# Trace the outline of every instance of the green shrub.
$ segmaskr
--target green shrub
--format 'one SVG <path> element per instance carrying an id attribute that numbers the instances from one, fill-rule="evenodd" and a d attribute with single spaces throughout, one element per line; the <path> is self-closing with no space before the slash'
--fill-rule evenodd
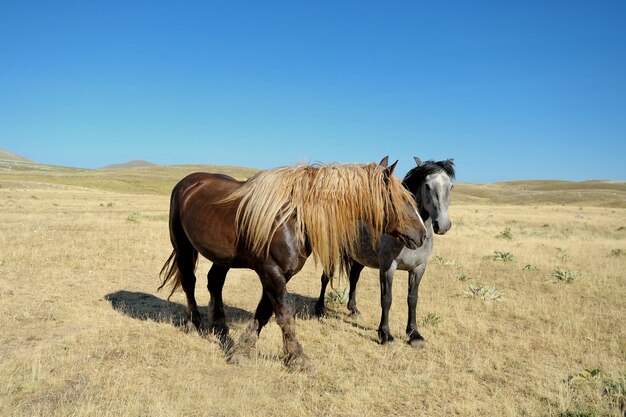
<path id="1" fill-rule="evenodd" d="M 514 256 L 511 252 L 495 251 L 494 252 L 493 259 L 496 260 L 501 260 L 504 262 L 511 262 L 514 260 Z"/>
<path id="2" fill-rule="evenodd" d="M 466 282 L 470 280 L 470 277 L 464 274 L 463 274 L 459 276 L 458 279 L 461 282 Z"/>
<path id="3" fill-rule="evenodd" d="M 338 288 L 334 288 L 327 294 L 326 298 L 327 302 L 331 304 L 337 304 L 342 305 L 347 303 L 349 296 L 349 288 L 344 288 L 340 289 Z"/>
<path id="4" fill-rule="evenodd" d="M 464 296 L 468 298 L 479 298 L 485 300 L 502 300 L 503 295 L 497 288 L 493 287 L 489 287 L 482 284 L 474 284 L 470 283 L 468 286 L 469 291 L 464 293 Z"/>
<path id="5" fill-rule="evenodd" d="M 442 317 L 433 313 L 428 313 L 421 321 L 421 325 L 424 326 L 435 326 L 439 324 L 442 320 Z"/>
<path id="6" fill-rule="evenodd" d="M 445 257 L 436 255 L 432 257 L 433 261 L 437 264 L 445 266 L 454 266 L 455 264 L 455 260 L 446 258 Z"/>
<path id="7" fill-rule="evenodd" d="M 575 410 L 568 410 L 559 414 L 560 417 L 596 417 L 598 416 L 596 412 L 592 410 L 581 409 L 577 409 Z"/>
<path id="8" fill-rule="evenodd" d="M 513 236 L 510 228 L 507 227 L 498 235 L 497 234 L 496 238 L 511 240 L 513 239 Z"/>
<path id="9" fill-rule="evenodd" d="M 128 216 L 126 220 L 129 222 L 134 223 L 138 223 L 141 215 L 139 212 L 133 212 L 132 214 Z"/>
<path id="10" fill-rule="evenodd" d="M 578 274 L 572 272 L 568 270 L 561 268 L 557 268 L 552 271 L 552 272 L 551 276 L 555 278 L 557 282 L 560 282 L 571 283 L 578 278 Z"/>

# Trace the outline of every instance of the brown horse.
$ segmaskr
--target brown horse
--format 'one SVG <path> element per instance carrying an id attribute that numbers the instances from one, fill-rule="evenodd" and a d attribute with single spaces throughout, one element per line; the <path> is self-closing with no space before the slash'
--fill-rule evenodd
<path id="1" fill-rule="evenodd" d="M 170 209 L 170 237 L 174 249 L 161 271 L 163 282 L 160 288 L 170 282 L 173 292 L 181 286 L 187 296 L 188 318 L 201 332 L 201 317 L 194 295 L 196 279 L 194 274 L 198 253 L 214 263 L 208 274 L 208 289 L 211 296 L 210 307 L 212 318 L 210 330 L 223 337 L 228 334 L 222 297 L 224 280 L 229 268 L 249 268 L 257 272 L 264 289 L 253 320 L 231 352 L 230 359 L 237 363 L 245 362 L 254 350 L 259 333 L 274 313 L 283 335 L 285 362 L 288 366 L 306 366 L 308 361 L 296 337 L 293 312 L 288 300 L 286 284 L 303 266 L 311 253 L 327 272 L 345 266 L 346 255 L 353 252 L 358 241 L 359 225 L 367 227 L 376 241 L 383 233 L 397 237 L 406 246 L 414 249 L 422 244 L 425 234 L 425 227 L 416 211 L 412 197 L 393 174 L 394 165 L 387 169 L 387 157 L 379 164 L 326 165 L 286 167 L 263 171 L 243 183 L 222 174 L 194 173 L 181 180 L 172 191 Z"/>

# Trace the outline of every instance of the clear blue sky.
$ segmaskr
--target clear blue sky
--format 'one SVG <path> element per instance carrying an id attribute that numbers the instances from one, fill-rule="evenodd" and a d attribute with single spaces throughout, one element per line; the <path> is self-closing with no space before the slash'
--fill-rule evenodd
<path id="1" fill-rule="evenodd" d="M 411 168 L 413 155 L 426 159 L 455 158 L 460 182 L 486 182 L 516 179 L 626 179 L 626 1 L 466 1 L 462 2 L 276 1 L 267 2 L 49 1 L 0 1 L 0 146 L 43 163 L 93 168 L 139 158 L 162 164 L 209 163 L 267 168 L 301 162 L 368 162 L 387 155 L 400 160 L 399 174 Z"/>

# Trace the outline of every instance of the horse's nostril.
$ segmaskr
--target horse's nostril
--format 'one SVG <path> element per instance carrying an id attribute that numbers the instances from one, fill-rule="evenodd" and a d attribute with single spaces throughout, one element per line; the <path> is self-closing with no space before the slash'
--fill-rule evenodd
<path id="1" fill-rule="evenodd" d="M 435 231 L 438 231 L 439 229 L 439 225 L 438 221 L 434 221 L 433 223 L 433 227 Z"/>

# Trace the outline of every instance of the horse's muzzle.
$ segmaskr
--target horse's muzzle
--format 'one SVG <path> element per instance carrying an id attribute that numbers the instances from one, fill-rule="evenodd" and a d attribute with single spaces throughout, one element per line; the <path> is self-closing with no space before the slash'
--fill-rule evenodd
<path id="1" fill-rule="evenodd" d="M 433 224 L 433 230 L 436 234 L 441 235 L 445 234 L 446 233 L 450 230 L 451 226 L 451 222 L 449 221 L 445 222 L 434 221 Z"/>

